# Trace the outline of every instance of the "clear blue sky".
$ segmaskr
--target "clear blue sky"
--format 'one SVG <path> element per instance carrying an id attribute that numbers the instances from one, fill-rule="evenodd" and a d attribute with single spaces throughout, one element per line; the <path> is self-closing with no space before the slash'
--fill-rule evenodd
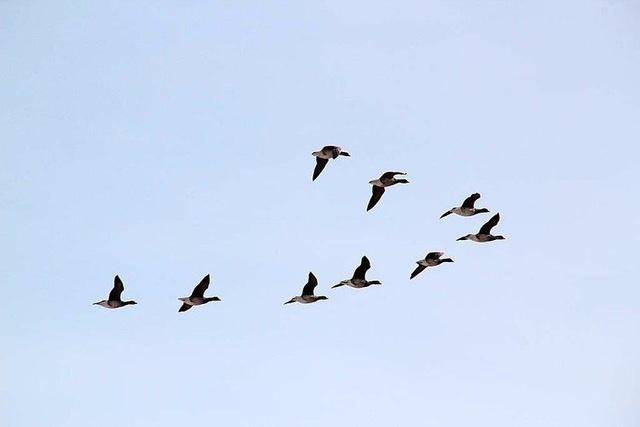
<path id="1" fill-rule="evenodd" d="M 640 127 L 640 5 L 634 1 L 496 2 L 370 1 L 153 1 L 3 1 L 0 5 L 0 188 L 2 311 L 0 424 L 12 427 L 159 426 L 352 426 L 629 427 L 640 425 L 640 321 L 638 168 Z M 475 230 L 488 218 L 437 217 L 476 190 L 483 194 L 479 204 L 503 215 L 497 231 L 509 240 L 482 245 L 454 240 Z M 371 181 L 387 170 L 407 170 L 411 185 L 390 189 L 373 212 L 365 213 Z M 206 273 L 212 273 L 211 293 L 224 300 L 178 315 L 179 302 Z M 364 253 L 373 261 L 370 276 L 385 283 L 373 289 L 327 288 L 350 275 Z M 330 300 L 307 306 L 281 304 L 299 291 L 311 269 Z M 125 281 L 125 295 L 140 304 L 112 312 L 90 304 L 107 296 L 116 272 Z M 341 145 L 353 155 L 331 163 L 314 184 L 312 151 L 328 144 Z M 415 261 L 430 250 L 443 250 L 457 261 L 407 281 Z"/>

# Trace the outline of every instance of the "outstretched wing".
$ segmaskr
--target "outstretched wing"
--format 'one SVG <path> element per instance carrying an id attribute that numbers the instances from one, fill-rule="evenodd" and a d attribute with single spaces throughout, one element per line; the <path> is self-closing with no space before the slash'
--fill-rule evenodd
<path id="1" fill-rule="evenodd" d="M 316 157 L 316 165 L 314 171 L 312 180 L 315 180 L 321 173 L 327 164 L 328 163 L 328 159 L 323 159 L 319 157 Z"/>
<path id="2" fill-rule="evenodd" d="M 109 295 L 108 301 L 120 301 L 121 299 L 121 295 L 124 290 L 124 286 L 122 281 L 121 280 L 117 274 L 114 279 L 114 286 Z"/>
<path id="3" fill-rule="evenodd" d="M 370 199 L 367 207 L 367 211 L 371 210 L 374 206 L 378 203 L 385 191 L 384 187 L 375 186 L 375 184 L 372 188 L 372 195 Z"/>
<path id="4" fill-rule="evenodd" d="M 427 254 L 425 258 L 427 260 L 436 260 L 440 258 L 443 254 L 442 252 L 431 252 Z"/>
<path id="5" fill-rule="evenodd" d="M 204 297 L 205 292 L 209 286 L 210 282 L 210 276 L 208 273 L 201 281 L 193 290 L 191 297 Z"/>
<path id="6" fill-rule="evenodd" d="M 474 208 L 475 201 L 477 200 L 482 196 L 478 193 L 474 193 L 464 200 L 463 205 L 462 203 L 462 208 Z"/>
<path id="7" fill-rule="evenodd" d="M 184 303 L 183 303 L 179 310 L 179 312 L 183 312 L 189 310 L 192 306 L 188 304 Z"/>
<path id="8" fill-rule="evenodd" d="M 421 265 L 418 265 L 415 270 L 411 273 L 410 279 L 412 279 L 426 269 L 426 267 Z"/>
<path id="9" fill-rule="evenodd" d="M 302 296 L 313 295 L 314 295 L 314 290 L 318 283 L 317 279 L 314 274 L 310 271 L 308 281 L 303 288 L 302 295 Z"/>
<path id="10" fill-rule="evenodd" d="M 497 225 L 500 219 L 500 215 L 501 214 L 497 213 L 482 226 L 479 231 L 478 234 L 484 234 L 488 235 L 491 233 L 491 229 Z"/>
<path id="11" fill-rule="evenodd" d="M 361 261 L 360 265 L 358 266 L 354 272 L 352 279 L 356 279 L 365 280 L 366 272 L 370 269 L 371 265 L 369 259 L 365 256 L 364 256 Z"/>
<path id="12" fill-rule="evenodd" d="M 382 180 L 394 178 L 397 175 L 405 175 L 407 174 L 403 172 L 399 172 L 389 171 L 391 172 L 386 172 L 382 175 L 380 179 Z"/>

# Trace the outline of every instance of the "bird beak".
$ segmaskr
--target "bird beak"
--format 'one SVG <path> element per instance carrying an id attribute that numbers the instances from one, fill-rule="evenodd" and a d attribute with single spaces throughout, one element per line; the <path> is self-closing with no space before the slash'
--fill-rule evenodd
<path id="1" fill-rule="evenodd" d="M 291 300 L 286 302 L 282 305 L 286 305 L 289 304 L 293 302 L 293 300 Z"/>
<path id="2" fill-rule="evenodd" d="M 91 305 L 99 305 L 99 302 L 96 302 Z"/>
<path id="3" fill-rule="evenodd" d="M 467 238 L 465 237 L 461 237 L 456 240 L 459 241 L 467 240 Z"/>

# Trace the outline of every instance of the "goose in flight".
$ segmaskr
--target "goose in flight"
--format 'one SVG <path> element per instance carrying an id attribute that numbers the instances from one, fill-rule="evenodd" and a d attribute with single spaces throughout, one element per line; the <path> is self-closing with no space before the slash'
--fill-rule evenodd
<path id="1" fill-rule="evenodd" d="M 425 258 L 416 262 L 418 265 L 415 269 L 411 274 L 410 278 L 411 280 L 427 268 L 437 266 L 445 262 L 455 262 L 450 258 L 441 258 L 444 253 L 442 252 L 429 252 L 425 257 Z"/>
<path id="2" fill-rule="evenodd" d="M 301 304 L 313 303 L 320 300 L 324 300 L 329 299 L 325 296 L 318 296 L 314 295 L 314 290 L 318 284 L 317 278 L 315 276 L 311 271 L 309 274 L 308 281 L 303 288 L 302 295 L 294 297 L 290 300 L 284 303 L 286 305 L 294 302 L 303 303 Z"/>
<path id="3" fill-rule="evenodd" d="M 179 308 L 179 312 L 183 312 L 189 310 L 192 306 L 202 305 L 212 301 L 221 301 L 220 297 L 204 297 L 205 292 L 209 286 L 210 282 L 210 276 L 208 273 L 201 281 L 193 290 L 191 296 L 178 299 L 183 302 L 182 306 Z"/>
<path id="4" fill-rule="evenodd" d="M 502 240 L 506 238 L 500 235 L 495 236 L 491 234 L 491 229 L 497 225 L 500 219 L 500 215 L 501 214 L 497 213 L 482 226 L 477 234 L 469 234 L 465 236 L 461 237 L 456 240 L 460 241 L 465 240 L 470 240 L 476 242 L 488 242 L 496 240 Z"/>
<path id="5" fill-rule="evenodd" d="M 313 175 L 312 179 L 314 182 L 321 173 L 327 164 L 330 159 L 335 159 L 339 156 L 345 156 L 350 157 L 350 154 L 348 152 L 342 151 L 342 148 L 337 146 L 325 146 L 319 151 L 313 152 L 312 155 L 316 157 L 316 164 Z"/>
<path id="6" fill-rule="evenodd" d="M 349 286 L 353 288 L 363 288 L 368 287 L 372 285 L 381 285 L 382 283 L 376 280 L 372 281 L 367 281 L 365 276 L 367 272 L 371 267 L 369 259 L 365 256 L 363 256 L 360 264 L 355 270 L 352 278 L 348 280 L 343 280 L 338 284 L 332 287 L 333 288 L 344 286 Z"/>
<path id="7" fill-rule="evenodd" d="M 121 280 L 117 274 L 114 279 L 114 287 L 110 292 L 107 300 L 104 300 L 94 303 L 94 305 L 99 305 L 106 308 L 113 309 L 119 308 L 123 307 L 127 305 L 133 305 L 138 304 L 134 301 L 121 301 L 121 295 L 124 290 L 124 286 Z"/>
<path id="8" fill-rule="evenodd" d="M 489 210 L 485 208 L 475 208 L 474 206 L 475 202 L 482 196 L 478 193 L 474 193 L 464 200 L 464 201 L 460 207 L 455 207 L 441 215 L 441 219 L 453 213 L 462 216 L 466 217 L 476 215 L 476 214 L 489 212 Z"/>
<path id="9" fill-rule="evenodd" d="M 367 211 L 371 210 L 374 206 L 378 203 L 385 191 L 385 187 L 389 187 L 399 183 L 406 184 L 410 182 L 405 179 L 399 179 L 394 177 L 397 175 L 407 175 L 403 172 L 385 172 L 379 179 L 368 182 L 372 185 L 372 195 L 370 199 L 367 207 Z"/>

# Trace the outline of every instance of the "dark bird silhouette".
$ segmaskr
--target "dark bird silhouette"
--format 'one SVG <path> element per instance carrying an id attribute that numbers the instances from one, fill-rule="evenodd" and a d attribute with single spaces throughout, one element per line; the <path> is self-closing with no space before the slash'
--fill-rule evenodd
<path id="1" fill-rule="evenodd" d="M 350 154 L 348 152 L 342 151 L 342 148 L 337 146 L 325 146 L 319 151 L 311 153 L 316 157 L 316 165 L 314 171 L 312 180 L 315 181 L 316 179 L 321 173 L 327 164 L 330 159 L 335 159 L 339 156 L 345 156 L 350 157 Z"/>
<path id="2" fill-rule="evenodd" d="M 489 210 L 485 208 L 474 208 L 475 202 L 482 196 L 478 193 L 474 193 L 464 200 L 463 204 L 459 207 L 455 207 L 446 212 L 439 218 L 443 218 L 453 213 L 462 216 L 466 217 L 476 215 L 476 214 L 489 212 Z"/>
<path id="3" fill-rule="evenodd" d="M 351 279 L 342 281 L 338 284 L 332 287 L 333 288 L 344 286 L 349 286 L 355 288 L 363 288 L 368 287 L 372 285 L 380 285 L 382 284 L 379 280 L 369 281 L 366 280 L 366 273 L 371 267 L 369 259 L 365 256 L 363 256 L 360 264 L 356 269 Z"/>
<path id="4" fill-rule="evenodd" d="M 427 268 L 437 266 L 445 262 L 455 262 L 450 258 L 441 258 L 444 253 L 442 252 L 429 252 L 425 257 L 425 258 L 416 262 L 418 265 L 415 269 L 411 274 L 410 278 L 411 280 Z"/>
<path id="5" fill-rule="evenodd" d="M 474 234 L 469 234 L 465 236 L 461 237 L 456 240 L 460 241 L 465 240 L 470 240 L 476 242 L 488 242 L 496 240 L 502 240 L 506 237 L 499 235 L 495 236 L 491 234 L 492 228 L 496 226 L 500 219 L 500 215 L 501 214 L 497 213 L 484 224 L 480 229 L 478 233 Z"/>
<path id="6" fill-rule="evenodd" d="M 179 312 L 183 312 L 191 309 L 191 307 L 205 304 L 209 302 L 216 301 L 221 301 L 220 297 L 204 297 L 205 292 L 209 286 L 210 282 L 210 276 L 208 273 L 193 290 L 191 296 L 178 299 L 183 302 L 182 306 L 179 308 Z"/>
<path id="7" fill-rule="evenodd" d="M 372 185 L 372 195 L 370 199 L 367 207 L 367 211 L 371 210 L 379 201 L 384 193 L 386 188 L 400 183 L 405 184 L 409 183 L 409 181 L 405 179 L 399 179 L 394 177 L 397 175 L 406 175 L 406 173 L 400 172 L 385 172 L 379 179 L 368 182 Z"/>
<path id="8" fill-rule="evenodd" d="M 325 296 L 318 296 L 314 295 L 314 289 L 317 287 L 318 283 L 317 279 L 314 274 L 310 271 L 307 283 L 304 285 L 302 293 L 300 296 L 295 296 L 290 300 L 284 303 L 285 305 L 291 303 L 296 302 L 304 304 L 313 303 L 320 300 L 324 300 L 329 299 Z"/>
<path id="9" fill-rule="evenodd" d="M 121 280 L 117 274 L 114 278 L 114 286 L 109 295 L 108 299 L 104 300 L 94 303 L 94 305 L 99 305 L 106 308 L 112 309 L 119 308 L 123 307 L 127 305 L 133 305 L 138 304 L 134 301 L 121 301 L 121 295 L 124 290 L 124 286 Z"/>

